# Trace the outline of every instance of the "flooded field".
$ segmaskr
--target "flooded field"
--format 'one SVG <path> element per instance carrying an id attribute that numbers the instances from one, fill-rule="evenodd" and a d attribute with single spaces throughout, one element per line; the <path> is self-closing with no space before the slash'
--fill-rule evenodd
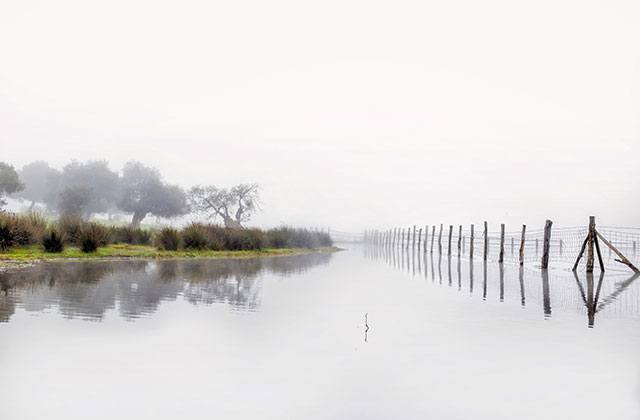
<path id="1" fill-rule="evenodd" d="M 612 265 L 604 276 L 587 277 L 582 270 L 576 277 L 562 260 L 555 259 L 549 272 L 542 272 L 533 261 L 520 266 L 404 250 L 354 246 L 344 252 L 258 259 L 91 262 L 51 263 L 0 273 L 0 416 L 4 420 L 59 419 L 392 419 L 603 419 L 640 419 L 640 282 L 627 270 Z"/>

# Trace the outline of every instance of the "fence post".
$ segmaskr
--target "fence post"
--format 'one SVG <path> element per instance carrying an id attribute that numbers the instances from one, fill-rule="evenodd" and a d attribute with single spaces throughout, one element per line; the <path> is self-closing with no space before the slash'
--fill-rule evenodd
<path id="1" fill-rule="evenodd" d="M 473 259 L 474 249 L 474 224 L 471 224 L 470 227 L 470 259 Z"/>
<path id="2" fill-rule="evenodd" d="M 552 222 L 551 220 L 546 220 L 545 225 L 544 231 L 543 246 L 543 253 L 541 265 L 543 270 L 548 268 L 549 253 L 550 245 L 551 232 Z"/>
<path id="3" fill-rule="evenodd" d="M 418 242 L 418 251 L 420 250 L 421 240 L 422 232 L 422 228 L 419 229 L 417 244 Z"/>
<path id="4" fill-rule="evenodd" d="M 459 229 L 458 242 L 458 256 L 462 255 L 461 254 L 462 246 L 462 225 L 459 225 Z"/>
<path id="5" fill-rule="evenodd" d="M 432 229 L 431 242 L 430 253 L 433 254 L 434 246 L 435 232 L 436 226 L 434 225 L 433 224 Z"/>
<path id="6" fill-rule="evenodd" d="M 411 229 L 409 226 L 407 229 L 407 239 L 406 248 L 408 249 L 410 244 L 411 234 Z"/>
<path id="7" fill-rule="evenodd" d="M 440 227 L 438 237 L 438 244 L 439 254 L 443 253 L 442 252 L 442 242 L 441 244 L 442 236 L 443 224 L 440 224 Z"/>
<path id="8" fill-rule="evenodd" d="M 453 225 L 451 225 L 449 226 L 448 243 L 448 256 L 451 256 L 452 252 L 452 237 Z"/>
<path id="9" fill-rule="evenodd" d="M 587 254 L 586 271 L 588 273 L 592 273 L 594 268 L 594 249 L 595 227 L 595 216 L 590 216 L 589 219 L 587 250 Z"/>
<path id="10" fill-rule="evenodd" d="M 500 243 L 500 247 L 499 258 L 498 262 L 503 264 L 504 258 L 504 251 L 505 231 L 505 224 L 501 224 Z"/>
<path id="11" fill-rule="evenodd" d="M 487 261 L 488 249 L 488 224 L 486 220 L 484 223 L 484 251 L 483 260 L 486 261 Z"/>
<path id="12" fill-rule="evenodd" d="M 412 249 L 415 248 L 416 232 L 416 227 L 417 226 L 413 225 L 413 230 L 412 245 Z"/>
<path id="13" fill-rule="evenodd" d="M 525 239 L 526 225 L 523 224 L 522 229 L 520 246 L 519 253 L 519 264 L 522 266 L 524 262 L 524 255 Z"/>
<path id="14" fill-rule="evenodd" d="M 427 252 L 428 236 L 428 225 L 425 225 L 425 233 L 424 242 L 424 246 L 423 250 L 425 254 Z"/>

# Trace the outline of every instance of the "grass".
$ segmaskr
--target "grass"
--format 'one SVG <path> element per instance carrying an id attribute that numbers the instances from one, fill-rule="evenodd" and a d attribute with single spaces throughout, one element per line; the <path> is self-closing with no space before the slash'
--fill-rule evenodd
<path id="1" fill-rule="evenodd" d="M 310 249 L 300 248 L 268 248 L 257 250 L 231 251 L 198 250 L 188 249 L 173 251 L 161 250 L 155 247 L 147 245 L 114 244 L 98 248 L 96 252 L 90 253 L 83 253 L 79 247 L 67 246 L 62 253 L 48 253 L 39 245 L 12 248 L 6 251 L 0 251 L 0 265 L 11 263 L 25 263 L 46 260 L 66 260 L 81 259 L 85 260 L 130 258 L 147 259 L 194 258 L 244 258 L 262 256 L 297 255 L 312 252 L 332 252 L 338 249 L 331 247 Z"/>

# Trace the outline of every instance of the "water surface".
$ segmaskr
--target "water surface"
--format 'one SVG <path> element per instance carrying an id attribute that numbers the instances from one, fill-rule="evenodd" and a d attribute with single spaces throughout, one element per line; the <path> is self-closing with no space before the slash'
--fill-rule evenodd
<path id="1" fill-rule="evenodd" d="M 524 267 L 398 250 L 392 253 L 357 247 L 340 253 L 234 260 L 188 260 L 48 263 L 0 274 L 0 418 L 9 420 L 50 419 L 253 419 L 495 419 L 640 418 L 640 338 L 639 281 L 624 270 L 610 270 L 603 276 L 574 275 L 561 263 L 544 273 L 531 263 Z"/>

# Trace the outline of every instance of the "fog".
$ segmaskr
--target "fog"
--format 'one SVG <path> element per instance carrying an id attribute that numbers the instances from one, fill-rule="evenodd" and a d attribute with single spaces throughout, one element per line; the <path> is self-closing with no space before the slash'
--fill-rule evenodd
<path id="1" fill-rule="evenodd" d="M 75 1 L 26 1 L 0 3 L 0 160 L 18 167 L 42 159 L 59 169 L 73 159 L 82 161 L 107 159 L 112 170 L 121 171 L 126 162 L 133 159 L 160 170 L 166 182 L 188 188 L 197 184 L 231 185 L 257 182 L 261 187 L 262 209 L 250 224 L 268 227 L 280 224 L 327 227 L 348 231 L 421 223 L 495 223 L 542 225 L 547 217 L 559 225 L 585 224 L 590 213 L 608 225 L 640 226 L 640 48 L 640 4 L 636 1 L 544 1 L 525 4 L 503 1 L 408 2 L 332 1 L 313 4 L 296 2 L 114 1 L 106 3 Z"/>

